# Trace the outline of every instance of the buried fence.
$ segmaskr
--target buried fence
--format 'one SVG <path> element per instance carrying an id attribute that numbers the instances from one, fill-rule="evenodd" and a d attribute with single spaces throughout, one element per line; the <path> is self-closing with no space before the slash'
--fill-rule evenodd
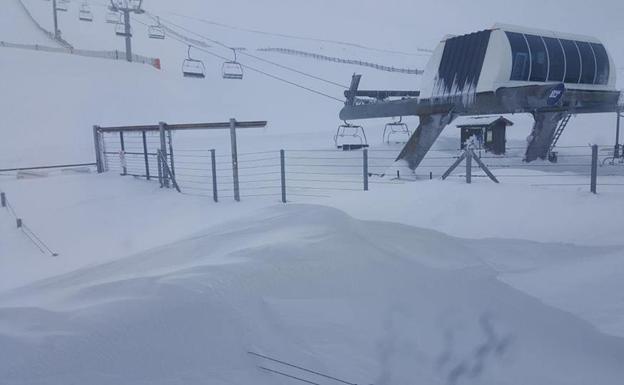
<path id="1" fill-rule="evenodd" d="M 55 252 L 46 244 L 39 235 L 29 227 L 18 213 L 9 200 L 5 192 L 0 192 L 0 209 L 5 209 L 14 219 L 16 228 L 21 231 L 24 235 L 42 254 L 54 257 L 57 257 L 59 254 Z"/>

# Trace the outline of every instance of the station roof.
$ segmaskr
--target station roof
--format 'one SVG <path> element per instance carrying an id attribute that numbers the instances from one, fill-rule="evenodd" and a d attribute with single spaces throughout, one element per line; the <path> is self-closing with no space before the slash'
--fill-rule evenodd
<path id="1" fill-rule="evenodd" d="M 461 117 L 456 120 L 454 124 L 458 127 L 486 127 L 503 120 L 506 126 L 512 126 L 514 123 L 502 116 L 480 116 L 474 117 Z"/>

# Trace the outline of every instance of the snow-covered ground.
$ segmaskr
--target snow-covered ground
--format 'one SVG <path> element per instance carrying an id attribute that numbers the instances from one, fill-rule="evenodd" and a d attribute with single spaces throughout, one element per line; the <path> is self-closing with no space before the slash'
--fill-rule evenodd
<path id="1" fill-rule="evenodd" d="M 336 382 L 250 356 L 248 350 L 266 354 L 359 384 L 618 384 L 624 373 L 624 258 L 620 230 L 624 201 L 622 176 L 600 177 L 599 196 L 588 193 L 587 167 L 570 164 L 553 172 L 548 165 L 527 166 L 513 160 L 512 152 L 507 159 L 488 159 L 502 182 L 499 186 L 479 177 L 469 186 L 459 179 L 388 183 L 375 175 L 370 191 L 331 192 L 322 197 L 290 197 L 290 204 L 280 204 L 277 197 L 246 198 L 238 204 L 224 197 L 218 205 L 208 197 L 177 194 L 154 183 L 110 173 L 50 172 L 47 177 L 16 179 L 14 174 L 0 175 L 0 186 L 16 213 L 58 256 L 42 254 L 17 228 L 9 211 L 0 209 L 0 383 L 13 385 L 86 383 L 91 384 L 193 384 L 298 383 L 256 368 L 265 366 L 326 385 Z M 288 150 L 331 150 L 340 103 L 248 71 L 242 83 L 220 79 L 221 60 L 196 51 L 209 69 L 204 81 L 183 80 L 179 70 L 187 48 L 173 39 L 154 41 L 145 37 L 149 14 L 134 18 L 136 53 L 162 58 L 162 72 L 144 65 L 0 47 L 0 168 L 93 161 L 92 125 L 102 125 L 267 119 L 268 128 L 239 133 L 240 152 Z M 445 33 L 462 33 L 486 27 L 498 21 L 565 30 L 599 36 L 621 63 L 621 27 L 612 18 L 623 10 L 618 2 L 591 10 L 602 25 L 581 25 L 587 5 L 579 0 L 566 3 L 568 17 L 554 20 L 546 15 L 558 5 L 534 1 L 519 6 L 492 1 L 476 10 L 457 1 L 427 5 L 427 12 L 449 15 L 444 24 L 427 20 L 420 5 L 398 0 L 381 7 L 375 2 L 296 2 L 239 0 L 211 6 L 200 0 L 179 2 L 145 0 L 149 13 L 211 39 L 246 49 L 251 54 L 340 83 L 348 83 L 352 72 L 364 73 L 363 88 L 418 88 L 419 78 L 259 51 L 266 47 L 287 48 L 408 68 L 422 68 L 428 57 L 417 48 L 432 48 Z M 104 21 L 104 4 L 91 2 L 95 23 L 78 23 L 78 1 L 60 19 L 63 37 L 79 49 L 123 49 L 123 42 Z M 562 146 L 609 145 L 614 139 L 614 115 L 576 116 L 560 142 Z M 0 6 L 0 41 L 54 45 L 25 15 L 17 0 L 5 0 Z M 371 166 L 377 174 L 385 170 L 399 146 L 382 144 L 383 121 L 364 122 L 371 142 Z M 341 99 L 342 90 L 241 54 L 244 63 Z M 228 155 L 228 135 L 177 135 L 177 148 L 216 149 L 220 155 Z M 532 123 L 529 116 L 517 115 L 509 132 L 510 148 L 521 147 Z M 50 1 L 22 0 L 42 26 L 51 30 Z M 438 148 L 456 149 L 459 133 L 455 127 L 447 128 Z M 562 158 L 585 154 L 586 148 L 561 149 Z M 621 165 L 601 167 L 601 174 L 622 175 Z M 424 162 L 438 173 L 450 158 Z M 228 57 L 229 52 L 213 42 L 210 51 Z M 545 12 L 526 12 L 539 3 Z M 349 158 L 359 154 L 331 155 Z"/>

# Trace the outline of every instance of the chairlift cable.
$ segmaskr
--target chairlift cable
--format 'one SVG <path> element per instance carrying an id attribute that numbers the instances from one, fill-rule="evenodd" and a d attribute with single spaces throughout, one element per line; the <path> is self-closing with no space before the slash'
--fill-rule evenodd
<path id="1" fill-rule="evenodd" d="M 333 85 L 342 89 L 347 89 L 350 87 L 345 85 L 313 75 L 297 69 L 274 62 L 240 50 L 238 50 L 225 44 L 193 31 L 180 25 L 167 20 L 162 18 L 159 19 L 166 22 L 165 23 L 172 25 L 178 28 L 210 42 L 221 46 L 230 50 L 238 51 L 242 55 L 248 56 L 260 61 L 300 74 L 307 77 L 327 83 Z M 152 14 L 147 12 L 151 18 L 156 18 L 159 17 Z"/>
<path id="2" fill-rule="evenodd" d="M 276 75 L 271 74 L 251 66 L 245 64 L 241 64 L 242 67 L 252 71 L 266 76 L 273 79 L 299 88 L 318 95 L 343 103 L 345 101 L 325 93 L 313 89 L 294 82 L 283 78 Z M 183 44 L 194 48 L 209 55 L 216 57 L 222 60 L 230 60 L 225 57 L 192 44 L 189 44 L 180 39 L 171 35 L 171 39 Z M 138 23 L 146 25 L 140 22 Z"/>

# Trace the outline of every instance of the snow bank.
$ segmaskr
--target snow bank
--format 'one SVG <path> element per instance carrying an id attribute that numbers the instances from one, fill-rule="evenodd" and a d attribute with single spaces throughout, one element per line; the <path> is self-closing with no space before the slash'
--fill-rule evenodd
<path id="1" fill-rule="evenodd" d="M 478 244 L 406 226 L 356 220 L 336 210 L 318 206 L 275 207 L 198 233 L 192 237 L 137 255 L 53 278 L 0 295 L 0 341 L 4 347 L 0 352 L 0 374 L 5 384 L 116 383 L 149 384 L 208 383 L 212 384 L 273 383 L 278 379 L 261 374 L 255 367 L 259 362 L 245 355 L 246 350 L 259 351 L 358 383 L 396 384 L 409 382 L 448 384 L 468 383 L 613 384 L 623 375 L 624 341 L 604 336 L 571 315 L 545 306 L 498 281 L 495 273 L 482 258 L 493 245 L 486 241 Z M 506 249 L 504 257 L 514 261 L 523 257 L 526 251 Z"/>

